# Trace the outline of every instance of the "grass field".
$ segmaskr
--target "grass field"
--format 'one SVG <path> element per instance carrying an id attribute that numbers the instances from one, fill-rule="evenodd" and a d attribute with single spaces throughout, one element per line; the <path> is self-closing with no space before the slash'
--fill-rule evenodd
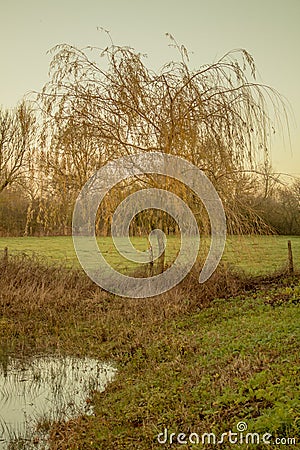
<path id="1" fill-rule="evenodd" d="M 41 421 L 40 425 L 50 436 L 51 450 L 90 450 L 94 449 L 141 450 L 213 448 L 212 444 L 201 444 L 201 435 L 214 432 L 219 440 L 223 432 L 236 432 L 238 422 L 246 422 L 247 432 L 272 435 L 270 448 L 299 448 L 300 422 L 300 283 L 299 274 L 262 279 L 244 278 L 221 265 L 206 284 L 194 283 L 200 268 L 196 266 L 183 282 L 168 292 L 150 299 L 125 299 L 103 291 L 80 270 L 70 270 L 71 266 L 78 266 L 70 238 L 58 237 L 54 238 L 12 238 L 0 240 L 0 249 L 7 246 L 13 256 L 6 261 L 0 257 L 0 365 L 6 368 L 9 355 L 29 357 L 33 355 L 86 356 L 113 363 L 118 370 L 116 378 L 103 393 L 93 392 L 89 401 L 93 403 L 95 414 L 55 423 Z M 251 274 L 270 273 L 285 265 L 287 257 L 287 240 L 292 240 L 295 264 L 299 269 L 300 237 L 263 237 L 228 238 L 224 261 Z M 122 262 L 114 250 L 110 239 L 100 239 L 99 245 L 114 265 L 121 266 Z M 22 252 L 29 254 L 33 252 L 55 263 L 65 262 L 69 268 L 58 267 L 54 264 L 46 265 L 36 259 L 22 258 Z M 176 440 L 179 432 L 200 437 L 200 444 L 181 445 Z M 29 449 L 27 441 L 12 443 L 10 449 Z M 262 448 L 266 445 L 242 443 L 237 446 L 242 449 Z M 178 240 L 170 241 L 168 258 L 172 259 Z M 134 239 L 134 244 L 141 249 L 146 248 L 147 240 Z M 167 443 L 158 443 L 158 434 L 168 432 Z M 233 449 L 227 438 L 221 447 L 226 450 Z M 292 438 L 291 445 L 275 445 L 275 439 L 282 443 Z"/>
<path id="2" fill-rule="evenodd" d="M 249 274 L 255 275 L 268 273 L 283 268 L 287 262 L 287 241 L 290 239 L 292 243 L 295 267 L 300 268 L 300 236 L 228 236 L 223 261 L 244 271 Z M 0 250 L 7 246 L 11 254 L 25 253 L 30 255 L 34 253 L 42 257 L 45 257 L 54 263 L 64 263 L 69 267 L 80 267 L 75 253 L 71 237 L 19 237 L 17 238 L 0 238 Z M 111 238 L 98 238 L 98 245 L 107 261 L 117 269 L 125 272 L 137 266 L 119 255 L 115 248 Z M 168 240 L 166 255 L 167 262 L 171 262 L 175 257 L 181 243 L 177 237 L 171 236 Z M 148 245 L 146 237 L 133 237 L 132 240 L 135 247 L 140 250 L 146 250 Z M 200 252 L 203 256 L 208 249 L 209 240 L 204 238 L 201 242 Z"/>

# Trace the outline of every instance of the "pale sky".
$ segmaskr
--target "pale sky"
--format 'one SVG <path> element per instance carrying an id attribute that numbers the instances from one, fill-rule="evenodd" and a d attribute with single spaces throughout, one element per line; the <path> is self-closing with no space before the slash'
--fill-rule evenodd
<path id="1" fill-rule="evenodd" d="M 25 0 L 21 2 L 14 0 L 0 0 L 0 49 L 2 61 L 0 75 L 0 106 L 5 107 L 14 107 L 24 94 L 32 90 L 39 90 L 47 80 L 50 56 L 45 53 L 56 44 L 67 43 L 80 47 L 91 45 L 105 48 L 109 43 L 105 34 L 97 31 L 97 27 L 102 27 L 110 31 L 115 44 L 132 46 L 137 50 L 148 55 L 149 66 L 157 70 L 166 62 L 176 58 L 174 50 L 168 47 L 169 42 L 165 36 L 166 31 L 170 33 L 193 54 L 191 60 L 191 68 L 198 68 L 203 64 L 213 62 L 229 50 L 242 47 L 249 51 L 255 59 L 260 76 L 259 81 L 276 88 L 290 103 L 293 113 L 290 119 L 291 148 L 287 136 L 276 134 L 273 141 L 272 158 L 274 168 L 279 172 L 291 173 L 300 175 L 300 90 L 299 85 L 300 63 L 300 0 L 148 0 L 86 0 L 82 1 L 70 0 Z"/>

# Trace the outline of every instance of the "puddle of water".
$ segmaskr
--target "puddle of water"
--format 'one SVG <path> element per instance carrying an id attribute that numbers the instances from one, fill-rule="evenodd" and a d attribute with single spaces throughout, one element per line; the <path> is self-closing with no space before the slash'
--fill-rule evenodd
<path id="1" fill-rule="evenodd" d="M 93 414 L 93 408 L 89 401 L 89 396 L 92 391 L 103 391 L 108 382 L 112 380 L 116 371 L 111 365 L 101 363 L 97 360 L 88 358 L 60 357 L 48 357 L 36 357 L 29 360 L 25 359 L 9 358 L 0 367 L 0 449 L 7 449 L 9 442 L 14 439 L 29 439 L 27 448 L 29 448 L 29 442 L 35 432 L 37 422 L 43 420 L 57 420 L 68 419 L 83 414 Z"/>

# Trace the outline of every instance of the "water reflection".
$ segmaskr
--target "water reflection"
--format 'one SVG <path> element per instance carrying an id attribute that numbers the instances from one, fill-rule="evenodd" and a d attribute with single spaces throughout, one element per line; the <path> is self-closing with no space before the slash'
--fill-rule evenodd
<path id="1" fill-rule="evenodd" d="M 28 359 L 7 358 L 0 367 L 0 449 L 6 449 L 9 441 L 18 438 L 29 439 L 29 435 L 33 433 L 37 422 L 45 419 L 49 420 L 68 419 L 83 413 L 92 415 L 93 409 L 88 397 L 93 390 L 103 391 L 107 383 L 113 379 L 116 370 L 110 365 L 104 364 L 95 359 L 66 357 L 47 357 Z"/>

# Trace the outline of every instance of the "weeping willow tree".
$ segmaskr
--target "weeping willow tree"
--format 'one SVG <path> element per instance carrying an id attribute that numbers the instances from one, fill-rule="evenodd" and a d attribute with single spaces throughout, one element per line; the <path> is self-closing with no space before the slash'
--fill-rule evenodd
<path id="1" fill-rule="evenodd" d="M 112 159 L 139 151 L 158 151 L 184 158 L 203 170 L 213 183 L 223 202 L 230 232 L 239 233 L 263 229 L 263 223 L 246 201 L 247 195 L 253 188 L 253 174 L 257 168 L 257 160 L 269 162 L 270 135 L 274 132 L 274 123 L 281 125 L 280 116 L 286 118 L 285 104 L 275 90 L 256 81 L 256 68 L 252 56 L 244 49 L 233 50 L 212 64 L 201 65 L 199 69 L 191 69 L 188 52 L 185 47 L 178 45 L 172 36 L 168 35 L 172 44 L 178 51 L 178 60 L 167 63 L 157 73 L 148 68 L 143 55 L 128 47 L 120 47 L 113 44 L 104 49 L 92 47 L 81 49 L 65 44 L 56 46 L 51 50 L 50 79 L 38 96 L 46 116 L 44 135 L 49 133 L 51 137 L 45 161 L 56 172 L 56 180 L 72 180 L 74 191 L 78 192 L 91 173 Z M 171 180 L 167 180 L 168 186 L 189 201 L 203 219 L 201 202 L 183 187 Z M 163 181 L 157 177 L 148 176 L 138 180 L 136 188 L 146 185 L 156 186 Z"/>

